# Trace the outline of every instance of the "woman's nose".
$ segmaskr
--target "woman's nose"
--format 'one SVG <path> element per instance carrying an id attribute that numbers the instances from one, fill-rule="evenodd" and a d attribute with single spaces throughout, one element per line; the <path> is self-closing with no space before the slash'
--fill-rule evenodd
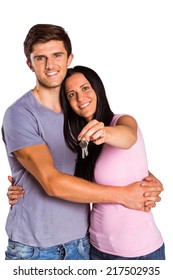
<path id="1" fill-rule="evenodd" d="M 82 101 L 84 97 L 85 96 L 83 92 L 79 92 L 77 95 L 77 99 L 78 101 Z"/>

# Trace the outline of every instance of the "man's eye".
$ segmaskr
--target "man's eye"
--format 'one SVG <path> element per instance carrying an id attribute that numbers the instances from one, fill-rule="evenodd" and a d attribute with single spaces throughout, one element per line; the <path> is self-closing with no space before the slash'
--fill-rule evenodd
<path id="1" fill-rule="evenodd" d="M 37 61 L 41 61 L 45 60 L 45 57 L 37 57 Z"/>
<path id="2" fill-rule="evenodd" d="M 55 56 L 53 57 L 57 58 L 62 56 L 62 54 L 61 53 L 57 53 L 53 55 Z"/>

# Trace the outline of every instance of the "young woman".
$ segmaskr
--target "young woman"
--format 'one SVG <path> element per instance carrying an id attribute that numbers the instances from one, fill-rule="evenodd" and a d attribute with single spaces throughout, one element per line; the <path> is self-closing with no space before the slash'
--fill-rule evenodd
<path id="1" fill-rule="evenodd" d="M 124 186 L 134 181 L 143 179 L 148 173 L 147 159 L 143 137 L 139 127 L 135 119 L 131 116 L 123 114 L 114 114 L 111 110 L 106 95 L 103 83 L 97 73 L 91 69 L 83 66 L 78 66 L 68 69 L 66 77 L 62 86 L 61 95 L 61 102 L 64 113 L 64 133 L 67 144 L 71 150 L 78 153 L 76 165 L 75 175 L 100 184 Z M 163 238 L 154 221 L 152 213 L 134 210 L 125 207 L 119 204 L 102 204 L 94 203 L 92 207 L 90 225 L 91 259 L 96 260 L 125 260 L 129 259 L 152 260 L 161 260 L 165 259 L 164 246 Z M 83 156 L 80 145 L 80 141 L 87 141 L 88 147 L 88 153 Z"/>

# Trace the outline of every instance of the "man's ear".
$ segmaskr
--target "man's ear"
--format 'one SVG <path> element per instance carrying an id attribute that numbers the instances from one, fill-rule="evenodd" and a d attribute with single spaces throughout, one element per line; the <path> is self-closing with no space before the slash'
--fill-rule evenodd
<path id="1" fill-rule="evenodd" d="M 31 62 L 32 61 L 28 60 L 26 62 L 29 68 L 34 72 L 35 72 Z"/>
<path id="2" fill-rule="evenodd" d="M 71 66 L 70 65 L 73 59 L 74 55 L 72 54 L 70 54 L 70 56 L 68 58 L 67 66 Z"/>

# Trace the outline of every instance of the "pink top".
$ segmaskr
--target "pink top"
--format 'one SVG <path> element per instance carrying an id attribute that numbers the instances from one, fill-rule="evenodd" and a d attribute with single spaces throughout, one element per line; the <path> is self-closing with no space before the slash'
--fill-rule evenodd
<path id="1" fill-rule="evenodd" d="M 127 257 L 135 257 L 148 254 L 158 249 L 163 243 L 162 237 L 155 223 L 151 212 L 146 212 L 129 209 L 119 204 L 93 204 L 91 215 L 90 236 L 91 244 L 99 250 L 113 255 L 117 255 Z M 145 147 L 142 134 L 138 127 L 138 141 L 129 149 L 121 149 L 105 144 L 104 144 L 103 149 L 97 161 L 95 169 L 95 182 L 101 184 L 119 186 L 127 185 L 136 181 L 139 181 L 148 175 L 148 168 Z M 111 123 L 112 126 L 115 126 L 118 119 L 121 115 L 115 115 Z"/>

